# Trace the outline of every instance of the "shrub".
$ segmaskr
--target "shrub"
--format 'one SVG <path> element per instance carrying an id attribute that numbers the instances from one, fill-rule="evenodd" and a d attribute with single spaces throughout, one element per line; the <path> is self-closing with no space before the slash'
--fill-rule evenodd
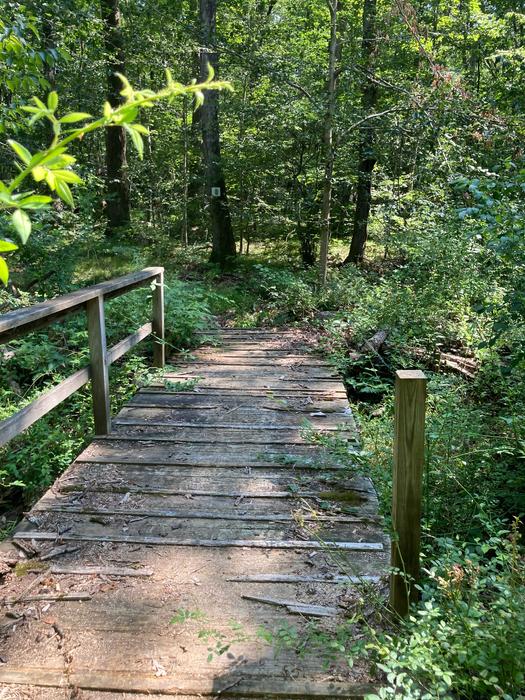
<path id="1" fill-rule="evenodd" d="M 368 650 L 380 670 L 386 674 L 386 686 L 376 695 L 369 695 L 368 699 L 399 697 L 409 700 L 453 699 L 460 698 L 479 700 L 483 698 L 513 700 L 525 691 L 525 567 L 518 548 L 518 525 L 517 521 L 511 531 L 491 529 L 493 534 L 486 540 L 468 544 L 448 539 L 438 540 L 426 573 L 428 578 L 424 586 L 422 602 L 394 636 L 374 633 Z"/>

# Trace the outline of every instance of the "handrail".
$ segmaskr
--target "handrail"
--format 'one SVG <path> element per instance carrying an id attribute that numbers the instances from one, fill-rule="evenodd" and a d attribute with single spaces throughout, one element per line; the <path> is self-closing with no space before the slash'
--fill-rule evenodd
<path id="1" fill-rule="evenodd" d="M 71 293 L 31 306 L 9 312 L 0 316 L 0 345 L 5 343 L 28 332 L 55 322 L 62 318 L 81 311 L 85 306 L 87 302 L 101 295 L 106 299 L 124 294 L 158 276 L 163 272 L 164 268 L 160 267 L 151 267 L 112 280 L 81 289 Z"/>
<path id="2" fill-rule="evenodd" d="M 109 366 L 136 345 L 150 335 L 154 336 L 154 347 L 153 364 L 159 368 L 165 365 L 164 326 L 164 267 L 151 267 L 122 277 L 85 288 L 63 296 L 0 316 L 0 344 L 85 310 L 87 314 L 90 355 L 90 365 L 74 373 L 12 416 L 0 422 L 0 447 L 25 430 L 91 380 L 95 429 L 98 435 L 111 432 L 111 422 L 109 392 Z M 111 348 L 107 348 L 105 325 L 104 300 L 124 294 L 152 280 L 154 284 L 152 311 L 152 321 L 146 324 Z"/>

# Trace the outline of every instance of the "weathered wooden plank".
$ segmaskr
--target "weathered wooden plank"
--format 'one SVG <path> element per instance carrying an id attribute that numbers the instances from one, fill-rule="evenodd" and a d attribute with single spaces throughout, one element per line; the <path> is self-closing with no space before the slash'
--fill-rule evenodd
<path id="1" fill-rule="evenodd" d="M 321 542 L 306 540 L 246 540 L 180 539 L 165 537 L 114 534 L 108 535 L 94 535 L 82 533 L 68 533 L 59 535 L 55 532 L 35 531 L 27 531 L 25 532 L 15 532 L 13 539 L 43 541 L 81 541 L 160 545 L 165 546 L 196 547 L 208 547 L 212 548 L 221 547 L 238 547 L 272 549 L 340 550 L 345 551 L 383 551 L 383 543 L 377 542 L 345 542 L 327 541 Z"/>
<path id="2" fill-rule="evenodd" d="M 192 510 L 181 511 L 172 509 L 153 509 L 135 508 L 131 511 L 127 508 L 99 508 L 95 507 L 54 504 L 50 504 L 46 502 L 40 502 L 32 512 L 40 512 L 71 513 L 85 515 L 96 515 L 104 517 L 124 516 L 179 519 L 188 520 L 192 519 L 237 521 L 246 522 L 254 521 L 259 522 L 295 522 L 295 517 L 291 514 L 283 514 L 277 513 L 263 514 L 250 512 L 243 514 L 219 510 L 212 512 L 208 511 Z M 364 523 L 363 518 L 353 517 L 342 515 L 310 515 L 306 513 L 300 516 L 302 521 L 311 522 Z"/>
<path id="3" fill-rule="evenodd" d="M 110 365 L 117 361 L 121 357 L 152 333 L 152 323 L 146 323 L 138 329 L 138 331 L 130 335 L 118 343 L 107 351 L 107 364 Z"/>
<path id="4" fill-rule="evenodd" d="M 95 429 L 98 434 L 108 434 L 111 430 L 111 419 L 109 393 L 109 383 L 104 306 L 104 297 L 100 295 L 88 300 L 86 307 L 88 322 L 88 335 L 90 355 L 91 381 L 93 409 Z"/>
<path id="5" fill-rule="evenodd" d="M 125 440 L 129 442 L 155 442 L 168 443 L 174 446 L 187 443 L 202 445 L 229 445 L 233 446 L 250 444 L 261 445 L 267 445 L 268 439 L 263 433 L 253 438 L 248 435 L 244 437 L 242 433 L 238 435 L 233 435 L 231 439 L 214 437 L 213 433 L 206 432 L 203 437 L 191 435 L 191 429 L 181 431 L 182 435 L 177 431 L 174 437 L 172 431 L 160 435 L 148 432 L 142 432 L 138 434 L 130 434 L 126 432 L 114 432 L 110 435 L 104 436 L 95 436 L 94 442 L 111 442 Z M 271 435 L 273 446 L 282 446 L 305 445 L 310 444 L 306 438 L 296 437 L 297 431 L 290 430 L 291 435 L 280 433 L 277 441 L 274 434 Z M 350 432 L 341 432 L 341 437 L 356 443 L 357 437 Z"/>
<path id="6" fill-rule="evenodd" d="M 30 595 L 15 599 L 5 599 L 4 601 L 8 606 L 19 602 L 34 602 L 41 601 L 64 602 L 71 602 L 88 601 L 92 599 L 92 595 L 88 593 L 83 593 L 79 592 L 77 593 L 66 593 L 62 594 L 58 593 L 50 593 Z"/>
<path id="7" fill-rule="evenodd" d="M 152 297 L 152 329 L 155 340 L 154 345 L 154 352 L 153 363 L 155 367 L 162 368 L 165 364 L 165 325 L 164 302 L 164 271 L 161 270 L 155 280 L 155 284 Z"/>
<path id="8" fill-rule="evenodd" d="M 91 376 L 90 368 L 83 368 L 61 382 L 53 388 L 43 394 L 30 404 L 19 411 L 14 415 L 0 422 L 0 446 L 5 444 L 22 432 L 65 400 L 88 382 Z"/>
<path id="9" fill-rule="evenodd" d="M 297 601 L 286 600 L 243 594 L 242 598 L 252 601 L 286 608 L 290 613 L 316 617 L 335 617 L 338 612 L 338 608 L 331 606 L 324 606 L 308 604 Z"/>
<path id="10" fill-rule="evenodd" d="M 302 377 L 281 380 L 273 374 L 255 376 L 250 376 L 249 381 L 246 377 L 238 376 L 205 376 L 198 380 L 199 375 L 196 371 L 192 374 L 184 375 L 174 375 L 171 379 L 167 377 L 166 381 L 157 383 L 153 382 L 150 386 L 162 386 L 170 389 L 170 383 L 184 385 L 185 382 L 196 380 L 196 389 L 216 389 L 228 391 L 243 391 L 246 387 L 246 380 L 250 385 L 250 390 L 263 389 L 269 391 L 293 391 L 334 393 L 342 391 L 342 383 L 333 379 L 311 379 L 307 377 Z"/>
<path id="11" fill-rule="evenodd" d="M 200 369 L 209 366 L 217 366 L 239 368 L 250 367 L 279 368 L 285 370 L 295 371 L 303 368 L 326 369 L 335 372 L 335 369 L 322 360 L 318 359 L 311 359 L 307 356 L 296 356 L 292 359 L 287 352 L 281 357 L 275 356 L 271 357 L 262 355 L 252 357 L 252 353 L 235 355 L 207 354 L 199 351 L 193 354 L 193 359 L 189 363 L 190 366 L 196 366 Z M 172 358 L 171 364 L 176 367 L 180 367 L 188 362 L 187 358 Z"/>
<path id="12" fill-rule="evenodd" d="M 352 413 L 347 401 L 336 398 L 327 399 L 323 397 L 296 397 L 278 398 L 256 395 L 247 397 L 232 394 L 227 396 L 204 396 L 199 393 L 189 395 L 165 394 L 158 393 L 139 393 L 129 402 L 128 406 L 148 408 L 162 407 L 177 410 L 195 411 L 201 409 L 205 411 L 218 410 L 230 414 L 259 411 L 262 417 L 269 412 L 304 414 L 308 415 L 321 412 L 330 415 L 342 415 L 347 419 L 352 417 Z"/>
<path id="13" fill-rule="evenodd" d="M 89 576 L 96 575 L 120 577 L 143 578 L 147 578 L 153 575 L 153 570 L 145 568 L 137 569 L 119 567 L 101 566 L 54 566 L 50 568 L 49 573 L 53 575 L 58 575 Z"/>
<path id="14" fill-rule="evenodd" d="M 219 488 L 199 489 L 189 486 L 185 489 L 181 489 L 165 487 L 154 487 L 138 486 L 134 484 L 123 485 L 98 483 L 72 482 L 58 485 L 57 490 L 61 493 L 74 493 L 88 490 L 93 493 L 134 494 L 156 496 L 180 496 L 188 498 L 212 497 L 212 498 L 245 499 L 291 499 L 320 497 L 315 492 L 269 491 L 243 490 L 231 488 L 223 490 Z"/>
<path id="15" fill-rule="evenodd" d="M 82 289 L 66 295 L 38 304 L 4 314 L 0 316 L 0 345 L 28 332 L 57 321 L 72 313 L 77 313 L 82 310 L 87 302 L 100 296 L 111 298 L 127 292 L 136 287 L 144 284 L 162 272 L 163 268 L 157 267 L 152 267 L 112 280 Z"/>
<path id="16" fill-rule="evenodd" d="M 392 510 L 392 522 L 395 535 L 392 544 L 392 566 L 395 572 L 391 575 L 390 604 L 396 613 L 404 617 L 408 614 L 410 603 L 415 603 L 420 595 L 416 585 L 419 579 L 419 570 L 422 497 L 422 476 L 425 459 L 425 413 L 427 380 L 423 372 L 419 371 L 402 370 L 397 372 L 396 379 L 394 455 Z"/>
<path id="17" fill-rule="evenodd" d="M 41 686 L 39 687 L 77 688 L 84 690 L 102 691 L 158 693 L 177 696 L 184 693 L 193 696 L 228 697 L 243 698 L 295 698 L 302 700 L 309 698 L 320 698 L 331 699 L 339 697 L 349 700 L 362 700 L 368 694 L 377 691 L 377 687 L 367 684 L 308 679 L 294 679 L 272 676 L 250 678 L 250 673 L 246 670 L 230 673 L 222 678 L 218 677 L 199 678 L 194 675 L 184 677 L 183 673 L 156 676 L 152 673 L 139 673 L 119 669 L 114 671 L 103 669 L 95 671 L 70 669 L 66 677 L 62 668 L 50 669 L 43 669 L 39 667 L 0 669 L 0 682 L 7 684 Z"/>
<path id="18" fill-rule="evenodd" d="M 174 429 L 185 428 L 196 428 L 202 431 L 203 425 L 198 423 L 184 423 L 173 421 L 151 421 L 115 418 L 113 423 L 118 426 L 159 427 L 165 427 Z M 286 431 L 290 429 L 290 425 L 259 424 L 219 423 L 211 423 L 206 425 L 206 428 L 220 430 L 233 430 L 238 431 L 242 430 L 255 431 Z M 313 431 L 318 429 L 324 432 L 332 432 L 337 433 L 344 432 L 345 426 L 344 422 L 336 423 L 336 425 L 326 425 L 327 421 L 323 421 L 323 423 L 317 426 L 312 426 L 297 424 L 297 429 L 312 427 Z M 309 419 L 308 423 L 312 423 Z"/>
<path id="19" fill-rule="evenodd" d="M 144 389 L 139 389 L 138 394 L 176 394 L 180 396 L 195 396 L 196 393 L 202 396 L 227 396 L 238 395 L 240 390 L 246 396 L 265 396 L 285 399 L 293 397 L 322 397 L 327 401 L 338 398 L 347 398 L 346 392 L 341 383 L 337 389 L 316 388 L 311 386 L 299 388 L 300 389 L 280 386 L 269 387 L 269 386 L 254 387 L 251 385 L 247 387 L 224 386 L 220 387 L 207 387 L 197 386 L 193 389 L 169 389 L 161 382 L 153 383 Z"/>
<path id="20" fill-rule="evenodd" d="M 224 366 L 209 364 L 198 365 L 191 363 L 184 366 L 180 366 L 164 375 L 167 381 L 183 381 L 188 378 L 201 377 L 230 380 L 232 378 L 237 379 L 244 378 L 249 379 L 253 377 L 262 378 L 270 378 L 281 381 L 298 381 L 302 382 L 321 381 L 336 382 L 340 379 L 335 371 L 327 368 L 302 366 L 290 367 L 279 367 L 278 373 L 275 366 L 248 365 Z"/>
<path id="21" fill-rule="evenodd" d="M 228 467 L 234 469 L 245 469 L 256 470 L 270 467 L 275 465 L 276 470 L 303 471 L 319 472 L 319 465 L 298 463 L 281 466 L 270 461 L 251 462 L 241 458 L 238 462 L 228 461 L 223 461 L 219 464 L 213 461 L 197 460 L 197 457 L 190 458 L 186 461 L 180 460 L 173 460 L 143 459 L 139 457 L 94 457 L 77 458 L 76 463 L 85 464 L 132 466 L 142 466 L 183 467 L 190 469 L 196 467 L 204 467 L 208 469 L 212 469 Z M 343 466 L 324 464 L 321 469 L 325 472 L 346 472 L 347 468 Z"/>
<path id="22" fill-rule="evenodd" d="M 359 576 L 337 575 L 328 576 L 318 575 L 285 574 L 273 573 L 260 573 L 258 574 L 230 576 L 225 580 L 229 582 L 248 583 L 287 583 L 291 584 L 302 583 L 337 584 L 362 584 L 377 583 L 381 580 L 381 576 L 375 576 L 365 575 Z"/>

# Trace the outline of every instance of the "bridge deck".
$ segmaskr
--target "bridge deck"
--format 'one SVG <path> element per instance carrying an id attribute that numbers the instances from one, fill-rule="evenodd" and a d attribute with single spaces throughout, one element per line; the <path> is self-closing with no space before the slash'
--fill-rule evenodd
<path id="1" fill-rule="evenodd" d="M 318 654 L 301 657 L 292 648 L 277 653 L 257 632 L 292 625 L 299 630 L 314 617 L 330 628 L 340 622 L 353 602 L 358 579 L 372 585 L 386 572 L 389 545 L 377 514 L 377 501 L 371 481 L 349 470 L 358 437 L 342 383 L 324 361 L 311 353 L 295 332 L 221 331 L 218 345 L 203 345 L 190 360 L 173 359 L 177 369 L 166 371 L 164 378 L 140 390 L 114 420 L 110 436 L 96 438 L 28 514 L 13 536 L 17 558 L 21 547 L 34 557 L 21 561 L 4 586 L 0 654 L 0 698 L 102 698 L 149 697 L 361 697 L 369 687 L 365 669 L 325 668 Z M 338 455 L 329 454 L 315 436 L 327 436 L 339 442 Z"/>

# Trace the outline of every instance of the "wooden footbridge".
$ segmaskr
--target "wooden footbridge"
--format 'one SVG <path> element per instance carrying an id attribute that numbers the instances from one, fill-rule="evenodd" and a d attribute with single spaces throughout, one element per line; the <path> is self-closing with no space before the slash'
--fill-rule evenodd
<path id="1" fill-rule="evenodd" d="M 299 332 L 224 330 L 202 336 L 202 345 L 189 359 L 171 358 L 171 365 L 152 385 L 142 388 L 111 421 L 108 405 L 108 365 L 153 331 L 156 364 L 163 365 L 162 270 L 152 269 L 41 305 L 0 318 L 0 340 L 87 309 L 90 334 L 91 366 L 0 426 L 0 440 L 5 441 L 42 415 L 85 379 L 91 379 L 98 435 L 23 520 L 2 552 L 4 563 L 17 564 L 1 589 L 0 699 L 23 698 L 105 700 L 161 697 L 312 698 L 361 698 L 372 688 L 365 668 L 345 669 L 336 664 L 326 667 L 322 654 L 299 656 L 294 648 L 275 649 L 266 632 L 300 636 L 311 619 L 330 630 L 348 616 L 361 586 L 379 585 L 389 566 L 389 543 L 377 514 L 377 500 L 371 481 L 351 469 L 358 436 L 342 382 Z M 155 280 L 153 321 L 111 350 L 105 347 L 104 298 Z M 337 442 L 336 452 L 325 446 Z"/>

